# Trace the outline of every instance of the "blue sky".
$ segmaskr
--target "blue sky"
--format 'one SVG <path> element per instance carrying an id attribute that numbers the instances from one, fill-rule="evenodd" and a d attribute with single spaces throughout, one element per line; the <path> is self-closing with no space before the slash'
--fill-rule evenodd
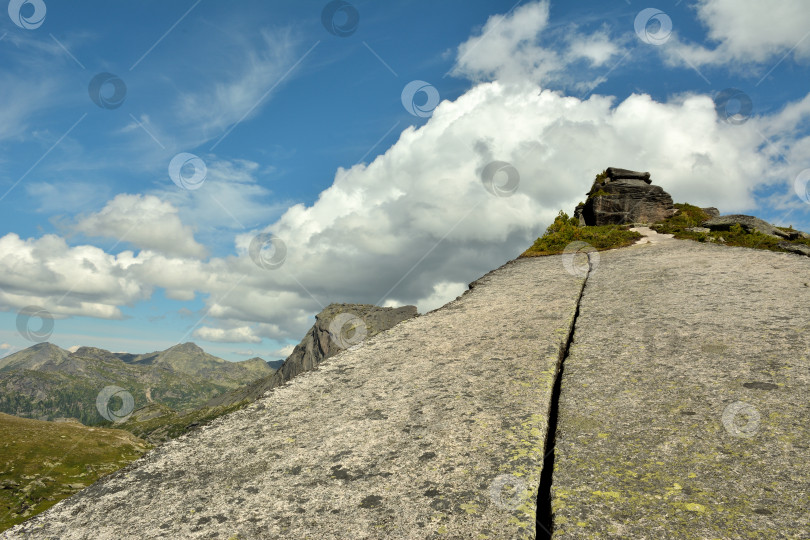
<path id="1" fill-rule="evenodd" d="M 282 358 L 312 323 L 314 314 L 331 302 L 416 304 L 422 313 L 457 297 L 472 280 L 521 253 L 562 208 L 570 213 L 597 173 L 609 165 L 645 170 L 677 200 L 718 207 L 724 213 L 751 213 L 779 224 L 810 230 L 809 215 L 810 13 L 800 0 L 773 2 L 730 0 L 664 1 L 656 5 L 624 0 L 567 2 L 460 1 L 360 2 L 81 2 L 12 0 L 0 20 L 0 81 L 5 95 L 0 115 L 0 355 L 20 350 L 39 340 L 40 314 L 54 323 L 46 338 L 61 346 L 92 345 L 116 351 L 147 352 L 191 340 L 224 359 Z M 485 190 L 481 174 L 492 161 L 508 162 L 520 176 L 516 190 Z"/>

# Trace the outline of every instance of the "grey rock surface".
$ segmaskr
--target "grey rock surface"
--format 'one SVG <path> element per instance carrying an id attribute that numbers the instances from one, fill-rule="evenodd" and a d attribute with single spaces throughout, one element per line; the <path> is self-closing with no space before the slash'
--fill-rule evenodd
<path id="1" fill-rule="evenodd" d="M 583 214 L 584 210 L 585 204 L 586 203 L 580 202 L 575 208 L 573 216 L 578 219 L 578 226 L 582 227 L 586 226 L 586 222 Z"/>
<path id="2" fill-rule="evenodd" d="M 31 520 L 4 533 L 3 538 L 103 539 L 134 538 L 311 538 L 316 539 L 535 538 L 536 497 L 543 460 L 549 405 L 562 347 L 568 336 L 584 279 L 568 274 L 560 256 L 515 260 L 477 280 L 465 295 L 436 311 L 403 322 L 357 346 L 351 347 L 246 407 L 161 446 L 128 467 L 109 476 Z"/>
<path id="3" fill-rule="evenodd" d="M 436 311 L 406 321 L 336 355 L 244 408 L 164 445 L 40 515 L 2 534 L 2 538 L 104 539 L 111 538 L 535 538 L 535 508 L 555 381 L 572 323 L 576 329 L 562 368 L 551 491 L 555 538 L 809 538 L 810 470 L 806 460 L 810 439 L 810 262 L 803 256 L 669 239 L 649 243 L 601 252 L 586 282 L 567 273 L 561 256 L 516 260 L 480 278 L 463 297 Z"/>
<path id="4" fill-rule="evenodd" d="M 711 217 L 716 217 L 720 215 L 720 214 L 719 210 L 715 207 L 705 207 L 700 209 L 702 210 L 702 211 Z"/>
<path id="5" fill-rule="evenodd" d="M 602 253 L 599 265 L 587 280 L 569 354 L 563 365 L 552 490 L 556 538 L 670 538 L 687 539 L 738 538 L 810 538 L 810 468 L 807 461 L 810 433 L 810 261 L 796 255 L 675 240 L 666 244 L 636 246 Z"/>
<path id="6" fill-rule="evenodd" d="M 397 308 L 383 307 L 367 304 L 357 304 L 333 303 L 322 310 L 316 317 L 315 323 L 276 372 L 244 386 L 214 397 L 204 405 L 209 408 L 228 406 L 246 401 L 253 402 L 270 390 L 283 384 L 299 374 L 313 369 L 326 359 L 349 347 L 359 344 L 364 340 L 392 327 L 400 322 L 418 316 L 416 306 L 404 306 Z M 331 336 L 330 332 L 338 335 Z"/>
<path id="7" fill-rule="evenodd" d="M 738 224 L 747 231 L 757 231 L 764 234 L 787 239 L 794 239 L 800 236 L 800 231 L 783 231 L 768 223 L 763 220 L 753 216 L 734 214 L 732 215 L 720 216 L 712 218 L 704 222 L 702 225 L 711 229 L 721 231 L 730 230 L 732 225 Z"/>
<path id="8" fill-rule="evenodd" d="M 810 256 L 810 246 L 804 244 L 788 242 L 778 242 L 777 246 L 788 251 L 801 255 Z"/>

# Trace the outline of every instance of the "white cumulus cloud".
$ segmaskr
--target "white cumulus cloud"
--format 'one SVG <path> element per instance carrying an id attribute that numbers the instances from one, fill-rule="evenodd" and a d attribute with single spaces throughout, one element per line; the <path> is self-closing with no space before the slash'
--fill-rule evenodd
<path id="1" fill-rule="evenodd" d="M 603 66 L 624 52 L 624 38 L 612 38 L 605 28 L 589 33 L 582 28 L 572 25 L 552 32 L 549 26 L 550 14 L 550 1 L 543 0 L 519 6 L 510 13 L 490 16 L 478 35 L 472 36 L 458 47 L 456 64 L 451 74 L 477 81 L 497 80 L 503 82 L 521 82 L 530 81 L 550 88 L 552 83 L 591 89 L 600 81 L 600 77 L 590 84 L 584 81 L 590 74 L 587 68 L 597 68 Z M 586 67 L 578 71 L 575 78 L 572 64 L 584 59 Z M 544 37 L 555 42 L 553 46 L 545 46 Z"/>
<path id="2" fill-rule="evenodd" d="M 141 249 L 151 250 L 179 257 L 203 257 L 207 254 L 205 248 L 196 242 L 191 227 L 183 224 L 177 214 L 177 209 L 171 204 L 151 195 L 119 194 L 113 199 L 99 212 L 80 217 L 73 229 L 92 237 L 106 237 L 133 244 Z"/>
<path id="3" fill-rule="evenodd" d="M 7 307 L 43 306 L 57 316 L 80 315 L 107 318 L 121 317 L 120 307 L 150 297 L 154 288 L 163 288 L 167 297 L 186 302 L 201 294 L 209 320 L 217 322 L 198 330 L 196 336 L 207 340 L 257 343 L 262 339 L 299 339 L 312 323 L 311 315 L 330 302 L 354 302 L 387 305 L 416 304 L 422 313 L 450 301 L 463 291 L 465 284 L 523 252 L 561 209 L 571 212 L 585 194 L 596 173 L 611 165 L 651 171 L 653 180 L 680 201 L 721 208 L 725 212 L 743 212 L 756 207 L 754 191 L 765 184 L 789 192 L 796 172 L 810 166 L 810 141 L 796 131 L 810 112 L 810 97 L 771 116 L 753 118 L 743 125 L 730 125 L 718 118 L 710 95 L 686 95 L 663 103 L 641 93 L 622 100 L 596 95 L 584 101 L 534 86 L 493 83 L 480 84 L 453 102 L 443 101 L 425 126 L 405 129 L 396 144 L 372 162 L 336 172 L 334 183 L 311 205 L 296 204 L 263 230 L 283 239 L 288 250 L 280 268 L 263 270 L 250 258 L 248 247 L 258 230 L 237 235 L 234 255 L 206 260 L 156 251 L 112 255 L 90 245 L 68 246 L 64 239 L 51 235 L 25 240 L 12 233 L 0 238 L 0 303 Z M 494 196 L 482 183 L 482 170 L 495 160 L 510 163 L 521 177 L 515 193 L 508 197 Z M 781 152 L 792 165 L 776 160 Z M 176 223 L 173 230 L 182 231 L 186 225 Z M 763 134 L 775 144 L 763 144 Z"/>
<path id="4" fill-rule="evenodd" d="M 595 175 L 610 165 L 645 171 L 677 201 L 720 208 L 725 214 L 757 209 L 756 190 L 766 187 L 793 200 L 793 177 L 810 166 L 810 139 L 804 131 L 810 116 L 810 95 L 768 116 L 756 116 L 737 126 L 719 119 L 710 94 L 684 94 L 660 101 L 640 92 L 622 99 L 596 94 L 586 99 L 563 95 L 544 82 L 564 79 L 564 67 L 573 62 L 603 68 L 623 51 L 621 42 L 611 42 L 605 29 L 565 37 L 556 51 L 542 45 L 542 35 L 550 26 L 547 0 L 518 7 L 509 15 L 491 16 L 481 31 L 460 46 L 455 74 L 482 81 L 454 101 L 443 101 L 423 126 L 406 128 L 392 147 L 371 162 L 336 171 L 333 183 L 311 205 L 297 204 L 261 220 L 263 202 L 248 202 L 268 194 L 254 182 L 257 166 L 249 162 L 208 164 L 211 178 L 198 192 L 159 196 L 118 195 L 100 212 L 78 218 L 76 229 L 90 236 L 103 236 L 129 241 L 143 251 L 111 254 L 89 245 L 69 246 L 64 239 L 51 235 L 25 240 L 12 233 L 0 238 L 0 306 L 4 309 L 41 305 L 58 317 L 77 315 L 120 319 L 122 307 L 150 297 L 154 289 L 163 288 L 166 297 L 184 302 L 202 296 L 209 325 L 196 330 L 195 337 L 211 341 L 257 343 L 265 339 L 298 340 L 312 324 L 312 316 L 332 301 L 389 305 L 416 304 L 423 313 L 456 298 L 469 282 L 523 252 L 561 209 L 569 212 L 583 199 Z M 721 47 L 744 56 L 739 20 L 726 29 L 715 20 L 731 8 L 721 0 L 703 0 L 697 7 Z M 234 254 L 207 259 L 191 228 L 205 226 L 209 221 L 234 232 Z M 249 246 L 259 232 L 273 234 L 285 243 L 287 256 L 279 268 L 265 270 L 251 260 Z M 482 173 L 496 160 L 508 164 L 520 179 L 514 193 L 503 193 L 505 172 L 494 175 L 487 190 Z M 759 38 L 776 44 L 768 50 L 783 51 L 788 42 L 781 37 Z M 227 125 L 226 119 L 209 119 L 212 125 Z M 238 90 L 222 91 L 225 98 Z"/>
<path id="5" fill-rule="evenodd" d="M 215 342 L 238 343 L 259 343 L 263 340 L 256 335 L 251 327 L 247 326 L 227 329 L 207 327 L 198 328 L 194 333 L 194 337 L 207 341 Z"/>
<path id="6" fill-rule="evenodd" d="M 128 250 L 112 256 L 97 247 L 86 245 L 70 247 L 63 238 L 53 235 L 45 235 L 38 239 L 22 239 L 16 234 L 10 233 L 0 238 L 0 306 L 6 309 L 19 309 L 32 305 L 44 308 L 55 318 L 79 315 L 107 319 L 122 319 L 120 306 L 133 304 L 137 301 L 149 298 L 153 288 L 130 273 L 129 268 L 139 260 Z"/>
<path id="7" fill-rule="evenodd" d="M 773 62 L 790 53 L 803 60 L 810 58 L 810 10 L 806 0 L 780 0 L 776 2 L 766 2 L 759 0 L 698 0 L 695 7 L 698 18 L 707 29 L 707 39 L 717 44 L 712 47 L 673 40 L 672 46 L 662 47 L 671 63 L 680 64 L 685 60 L 694 65 L 724 65 L 730 67 L 742 64 Z"/>

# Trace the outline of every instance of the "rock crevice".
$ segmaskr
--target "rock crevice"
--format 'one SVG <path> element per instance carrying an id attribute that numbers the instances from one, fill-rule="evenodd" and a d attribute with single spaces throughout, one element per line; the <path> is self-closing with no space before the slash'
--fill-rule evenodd
<path id="1" fill-rule="evenodd" d="M 553 482 L 556 434 L 558 424 L 559 402 L 565 361 L 569 354 L 573 341 L 580 312 L 580 308 L 590 274 L 593 270 L 593 262 L 590 254 L 586 254 L 588 258 L 588 269 L 582 284 L 576 304 L 575 312 L 570 324 L 565 344 L 560 350 L 559 358 L 549 411 L 548 428 L 546 432 L 546 441 L 544 447 L 545 454 L 537 496 L 536 537 L 539 540 L 551 539 L 553 534 L 553 517 L 551 489 Z"/>

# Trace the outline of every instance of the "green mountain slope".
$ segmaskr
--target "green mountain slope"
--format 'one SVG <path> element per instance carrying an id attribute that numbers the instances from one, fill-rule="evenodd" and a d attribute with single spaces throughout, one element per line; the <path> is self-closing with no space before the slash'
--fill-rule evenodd
<path id="1" fill-rule="evenodd" d="M 178 411 L 191 410 L 201 406 L 213 397 L 273 373 L 273 369 L 259 358 L 241 362 L 229 362 L 209 354 L 193 343 L 180 344 L 164 351 L 139 355 L 116 353 L 90 347 L 83 347 L 72 353 L 49 343 L 41 343 L 0 360 L 0 411 L 18 416 L 49 420 L 62 417 L 75 418 L 88 425 L 105 422 L 96 405 L 97 397 L 107 386 L 118 386 L 132 396 L 134 410 L 155 402 Z M 124 403 L 119 398 L 112 398 L 108 405 L 111 411 L 119 411 Z"/>
<path id="2" fill-rule="evenodd" d="M 20 418 L 0 413 L 0 530 L 5 529 L 42 511 L 94 482 L 100 477 L 119 469 L 138 458 L 148 450 L 149 444 L 127 432 L 117 429 L 89 428 L 77 422 L 49 422 Z"/>

